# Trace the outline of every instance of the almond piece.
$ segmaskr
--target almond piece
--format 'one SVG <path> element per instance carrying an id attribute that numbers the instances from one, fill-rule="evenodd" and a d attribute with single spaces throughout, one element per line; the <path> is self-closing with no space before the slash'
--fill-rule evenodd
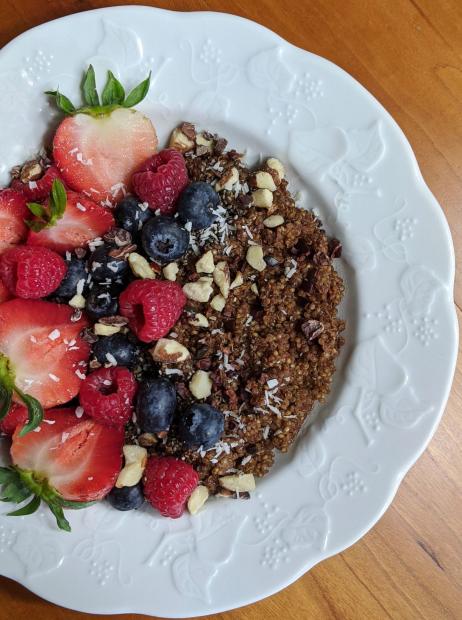
<path id="1" fill-rule="evenodd" d="M 210 306 L 215 310 L 219 312 L 221 312 L 224 308 L 226 304 L 226 299 L 220 294 L 218 294 L 213 297 L 210 303 Z"/>
<path id="2" fill-rule="evenodd" d="M 237 272 L 235 277 L 233 281 L 231 282 L 230 286 L 230 290 L 231 290 L 240 286 L 243 284 L 244 280 L 241 272 Z"/>
<path id="3" fill-rule="evenodd" d="M 121 328 L 120 326 L 112 325 L 107 325 L 100 323 L 95 323 L 93 330 L 96 336 L 109 336 L 120 332 Z"/>
<path id="4" fill-rule="evenodd" d="M 267 209 L 271 208 L 273 201 L 273 195 L 271 191 L 267 189 L 258 189 L 252 193 L 252 204 L 257 207 L 263 208 L 267 208 Z"/>
<path id="5" fill-rule="evenodd" d="M 248 247 L 246 255 L 246 260 L 249 265 L 258 271 L 263 271 L 267 266 L 264 260 L 263 250 L 262 246 L 258 245 L 252 245 Z"/>
<path id="6" fill-rule="evenodd" d="M 250 288 L 253 293 L 257 295 L 259 295 L 259 292 L 258 287 L 256 283 L 253 283 Z"/>
<path id="7" fill-rule="evenodd" d="M 225 173 L 217 182 L 215 185 L 215 190 L 218 192 L 224 190 L 230 191 L 233 187 L 239 180 L 239 173 L 237 168 L 233 167 Z"/>
<path id="8" fill-rule="evenodd" d="M 212 381 L 210 378 L 209 373 L 203 370 L 197 370 L 193 375 L 189 383 L 189 388 L 193 396 L 198 399 L 202 399 L 206 398 L 211 395 Z"/>
<path id="9" fill-rule="evenodd" d="M 213 280 L 210 276 L 210 278 L 201 278 L 196 282 L 192 282 L 188 283 L 183 286 L 183 290 L 185 294 L 189 299 L 203 303 L 208 302 L 210 298 L 213 293 Z"/>
<path id="10" fill-rule="evenodd" d="M 209 492 L 207 487 L 203 485 L 198 485 L 189 498 L 187 504 L 188 509 L 191 514 L 194 515 L 201 509 L 206 502 L 209 496 Z"/>
<path id="11" fill-rule="evenodd" d="M 209 323 L 208 319 L 204 315 L 200 313 L 196 313 L 193 319 L 189 320 L 190 324 L 196 327 L 208 327 Z"/>
<path id="12" fill-rule="evenodd" d="M 85 308 L 86 302 L 85 298 L 80 294 L 76 294 L 70 299 L 68 303 L 71 307 L 79 309 Z"/>
<path id="13" fill-rule="evenodd" d="M 225 299 L 228 297 L 230 286 L 230 273 L 228 264 L 224 261 L 217 262 L 217 264 L 213 272 L 213 278 L 215 283 L 218 287 L 222 295 Z"/>
<path id="14" fill-rule="evenodd" d="M 256 489 L 255 483 L 255 479 L 253 474 L 244 474 L 240 475 L 230 475 L 218 478 L 222 487 L 230 491 L 237 492 L 241 492 L 252 491 Z"/>
<path id="15" fill-rule="evenodd" d="M 186 361 L 190 356 L 190 352 L 186 347 L 174 339 L 162 338 L 157 341 L 155 346 L 151 349 L 149 351 L 154 361 L 169 363 L 174 363 Z"/>
<path id="16" fill-rule="evenodd" d="M 165 266 L 162 271 L 165 278 L 170 281 L 176 281 L 177 275 L 179 271 L 179 267 L 177 263 L 176 262 L 172 262 Z"/>
<path id="17" fill-rule="evenodd" d="M 281 215 L 276 214 L 270 216 L 264 220 L 263 221 L 264 226 L 268 228 L 275 228 L 283 224 L 285 220 L 284 219 Z"/>
<path id="18" fill-rule="evenodd" d="M 196 143 L 197 145 L 202 147 L 206 147 L 208 152 L 212 151 L 213 142 L 205 137 L 203 133 L 199 133 L 196 137 Z"/>
<path id="19" fill-rule="evenodd" d="M 196 263 L 195 267 L 197 273 L 213 273 L 214 269 L 215 269 L 214 260 L 213 254 L 211 250 L 210 250 L 205 253 L 202 256 Z"/>
<path id="20" fill-rule="evenodd" d="M 119 473 L 115 486 L 119 488 L 137 485 L 141 479 L 147 462 L 147 450 L 143 447 L 135 445 L 124 445 L 123 450 L 125 464 L 123 468 Z"/>
<path id="21" fill-rule="evenodd" d="M 195 145 L 194 141 L 187 136 L 183 132 L 180 128 L 175 128 L 170 137 L 169 143 L 169 147 L 184 153 L 193 149 Z"/>
<path id="22" fill-rule="evenodd" d="M 276 186 L 274 180 L 272 176 L 269 172 L 263 171 L 258 171 L 255 176 L 255 181 L 257 188 L 266 189 L 272 192 L 276 191 Z"/>
<path id="23" fill-rule="evenodd" d="M 135 276 L 144 279 L 155 279 L 156 275 L 151 268 L 149 262 L 141 255 L 135 252 L 131 252 L 128 256 L 128 262 L 132 272 Z"/>
<path id="24" fill-rule="evenodd" d="M 276 172 L 278 177 L 279 177 L 279 183 L 281 182 L 285 175 L 285 170 L 283 165 L 278 159 L 274 158 L 270 158 L 266 161 L 266 165 L 271 169 Z"/>

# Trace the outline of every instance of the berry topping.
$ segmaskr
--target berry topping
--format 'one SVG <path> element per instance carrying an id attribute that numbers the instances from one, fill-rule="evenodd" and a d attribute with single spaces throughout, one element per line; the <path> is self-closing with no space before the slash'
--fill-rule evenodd
<path id="1" fill-rule="evenodd" d="M 86 312 L 90 319 L 96 321 L 101 318 L 104 317 L 116 315 L 118 311 L 118 299 L 111 291 L 111 289 L 106 286 L 100 285 L 94 285 L 90 291 L 86 299 L 86 307 L 85 305 Z"/>
<path id="2" fill-rule="evenodd" d="M 172 218 L 164 216 L 160 216 L 152 218 L 144 225 L 141 233 L 141 237 L 143 248 L 150 258 L 155 261 L 162 264 L 174 261 L 184 255 L 188 249 L 189 243 L 189 234 L 186 229 L 182 227 Z"/>
<path id="3" fill-rule="evenodd" d="M 108 495 L 107 498 L 112 507 L 121 511 L 126 511 L 136 509 L 142 506 L 145 500 L 143 492 L 142 486 L 140 483 L 133 486 L 128 486 L 120 488 L 114 487 Z"/>
<path id="4" fill-rule="evenodd" d="M 26 205 L 26 200 L 23 194 L 12 189 L 0 190 L 0 255 L 7 249 L 22 242 L 27 238 L 28 230 L 25 220 L 31 215 Z"/>
<path id="5" fill-rule="evenodd" d="M 0 258 L 0 276 L 7 287 L 13 295 L 26 299 L 36 299 L 47 296 L 57 289 L 66 273 L 66 264 L 60 255 L 44 247 L 22 246 L 17 246 L 6 251 Z"/>
<path id="6" fill-rule="evenodd" d="M 28 412 L 27 408 L 19 404 L 13 403 L 5 417 L 0 421 L 0 431 L 5 434 L 11 436 L 14 432 L 17 426 L 21 425 L 21 428 L 28 420 Z"/>
<path id="7" fill-rule="evenodd" d="M 29 515 L 37 510 L 42 500 L 48 504 L 56 519 L 58 526 L 62 529 L 70 531 L 70 526 L 63 513 L 63 508 L 83 508 L 90 502 L 101 499 L 110 491 L 116 480 L 121 467 L 124 434 L 121 429 L 108 428 L 91 419 L 86 418 L 78 419 L 73 409 L 58 409 L 47 411 L 38 431 L 22 436 L 19 428 L 14 432 L 11 449 L 11 456 L 14 466 L 10 468 L 0 468 L 0 484 L 4 484 L 3 499 L 7 501 L 22 502 L 32 496 L 32 500 L 24 507 L 9 514 L 13 516 Z"/>
<path id="8" fill-rule="evenodd" d="M 178 438 L 185 443 L 186 448 L 200 448 L 207 449 L 214 445 L 220 438 L 224 431 L 224 417 L 222 413 L 213 407 L 207 404 L 201 404 L 195 403 L 188 408 L 182 415 L 179 420 L 178 427 Z"/>
<path id="9" fill-rule="evenodd" d="M 143 202 L 147 202 L 150 208 L 155 211 L 159 209 L 162 214 L 171 215 L 175 210 L 175 203 L 182 190 L 186 187 L 188 180 L 186 165 L 182 154 L 173 149 L 165 149 L 149 158 L 134 174 L 132 180 L 134 190 Z"/>
<path id="10" fill-rule="evenodd" d="M 152 213 L 146 205 L 143 206 L 135 196 L 127 196 L 118 204 L 114 212 L 114 214 L 117 224 L 122 228 L 134 235 L 136 235 L 141 229 L 144 224 L 152 217 Z"/>
<path id="11" fill-rule="evenodd" d="M 210 184 L 203 182 L 195 182 L 187 186 L 182 192 L 178 200 L 177 206 L 178 218 L 183 223 L 191 222 L 191 226 L 193 230 L 205 228 L 209 227 L 217 217 L 214 211 L 220 203 L 220 197 Z"/>
<path id="12" fill-rule="evenodd" d="M 177 404 L 176 391 L 174 386 L 167 378 L 153 378 L 144 381 L 140 384 L 137 396 L 136 404 L 137 422 L 140 428 L 143 433 L 157 433 L 169 430 Z"/>
<path id="13" fill-rule="evenodd" d="M 141 341 L 150 342 L 166 335 L 174 325 L 180 316 L 186 301 L 185 295 L 180 285 L 174 282 L 151 280 L 138 280 L 129 284 L 119 297 L 120 313 L 129 319 L 129 326 Z"/>
<path id="14" fill-rule="evenodd" d="M 180 460 L 170 457 L 161 457 L 151 456 L 148 460 L 143 479 L 144 494 L 149 503 L 164 516 L 174 518 L 180 517 L 184 511 L 187 500 L 198 484 L 199 476 L 192 466 Z"/>
<path id="15" fill-rule="evenodd" d="M 53 183 L 55 179 L 60 179 L 60 175 L 58 169 L 53 164 L 43 171 L 42 176 L 29 181 L 24 182 L 19 179 L 14 179 L 11 184 L 11 187 L 17 191 L 21 192 L 27 201 L 40 201 L 46 199 L 49 195 L 51 191 Z"/>
<path id="16" fill-rule="evenodd" d="M 68 300 L 77 294 L 85 294 L 88 288 L 88 272 L 85 261 L 72 254 L 72 255 L 66 257 L 67 272 L 60 285 L 54 293 L 54 297 L 64 300 Z"/>
<path id="17" fill-rule="evenodd" d="M 139 353 L 139 348 L 128 339 L 126 335 L 119 333 L 101 338 L 93 345 L 93 354 L 99 363 L 104 364 L 108 364 L 108 359 L 114 358 L 118 366 L 133 367 L 136 362 L 137 357 Z"/>
<path id="18" fill-rule="evenodd" d="M 11 299 L 12 296 L 9 290 L 0 278 L 0 304 L 10 299 Z"/>
<path id="19" fill-rule="evenodd" d="M 136 382 L 134 377 L 128 369 L 120 367 L 113 367 L 109 368 L 101 368 L 88 375 L 82 384 L 79 397 L 85 413 L 105 425 L 117 427 L 123 426 L 130 419 L 133 409 L 132 404 L 135 396 L 136 388 Z"/>
<path id="20" fill-rule="evenodd" d="M 113 281 L 120 283 L 122 282 L 124 277 L 128 274 L 129 270 L 127 261 L 122 258 L 117 258 L 110 256 L 111 248 L 101 245 L 91 254 L 89 261 L 89 269 L 93 280 L 100 282 L 105 282 L 109 283 Z"/>

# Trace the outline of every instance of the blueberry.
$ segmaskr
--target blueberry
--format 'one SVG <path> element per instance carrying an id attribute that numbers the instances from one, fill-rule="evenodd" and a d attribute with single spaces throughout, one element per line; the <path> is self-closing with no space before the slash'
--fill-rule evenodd
<path id="1" fill-rule="evenodd" d="M 122 511 L 137 509 L 143 505 L 144 501 L 144 497 L 141 483 L 137 484 L 137 485 L 119 488 L 115 487 L 111 490 L 107 497 L 110 504 L 116 509 Z"/>
<path id="2" fill-rule="evenodd" d="M 143 432 L 154 433 L 165 431 L 169 429 L 176 407 L 177 400 L 175 387 L 167 378 L 153 378 L 143 381 L 139 386 L 136 405 L 137 422 Z"/>
<path id="3" fill-rule="evenodd" d="M 114 281 L 118 282 L 122 282 L 125 276 L 127 276 L 129 272 L 129 268 L 127 263 L 124 259 L 111 257 L 108 253 L 111 249 L 103 245 L 96 248 L 89 258 L 89 267 L 93 280 L 100 282 L 110 282 Z"/>
<path id="4" fill-rule="evenodd" d="M 131 342 L 129 340 L 125 334 L 118 333 L 99 339 L 93 346 L 93 354 L 99 363 L 103 364 L 107 362 L 107 355 L 109 354 L 113 356 L 119 366 L 133 367 L 136 361 L 139 350 L 137 346 Z"/>
<path id="5" fill-rule="evenodd" d="M 153 260 L 160 263 L 167 263 L 176 260 L 185 254 L 189 245 L 189 233 L 172 218 L 164 216 L 158 216 L 150 219 L 143 227 L 141 234 L 142 245 L 147 255 Z"/>
<path id="6" fill-rule="evenodd" d="M 70 259 L 66 259 L 67 268 L 67 272 L 58 289 L 54 293 L 54 297 L 65 299 L 70 299 L 77 294 L 77 291 L 83 295 L 86 291 L 88 286 L 87 282 L 88 274 L 85 261 L 76 257 L 75 255 L 71 255 Z"/>
<path id="7" fill-rule="evenodd" d="M 209 227 L 213 223 L 217 215 L 213 212 L 219 204 L 220 200 L 219 195 L 215 191 L 210 184 L 203 182 L 195 182 L 187 186 L 180 195 L 177 205 L 177 211 L 179 220 L 184 223 L 191 222 L 193 230 Z"/>
<path id="8" fill-rule="evenodd" d="M 91 319 L 96 321 L 102 317 L 116 315 L 118 310 L 118 301 L 117 297 L 114 297 L 109 288 L 102 285 L 95 285 L 91 290 L 86 299 L 86 312 Z"/>
<path id="9" fill-rule="evenodd" d="M 127 196 L 119 203 L 114 212 L 115 219 L 118 225 L 131 233 L 135 235 L 140 231 L 144 223 L 153 216 L 149 208 L 144 208 L 136 197 L 132 196 Z"/>
<path id="10" fill-rule="evenodd" d="M 183 441 L 187 448 L 199 448 L 201 445 L 205 450 L 215 444 L 220 438 L 224 430 L 224 417 L 222 413 L 210 405 L 195 403 L 183 412 L 179 419 L 178 428 L 179 439 Z"/>

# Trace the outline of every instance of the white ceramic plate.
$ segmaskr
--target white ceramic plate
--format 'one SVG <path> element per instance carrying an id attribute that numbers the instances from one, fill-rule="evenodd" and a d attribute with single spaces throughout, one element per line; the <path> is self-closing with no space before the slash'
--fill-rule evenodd
<path id="1" fill-rule="evenodd" d="M 403 476 L 423 451 L 437 425 L 447 399 L 454 370 L 458 335 L 453 301 L 454 257 L 450 234 L 441 209 L 423 181 L 411 148 L 395 122 L 373 97 L 350 76 L 326 60 L 296 48 L 255 23 L 225 14 L 168 12 L 144 7 L 118 7 L 78 14 L 39 26 L 16 39 L 0 52 L 0 116 L 3 120 L 0 144 L 0 175 L 5 182 L 9 168 L 33 154 L 56 119 L 43 91 L 55 87 L 77 100 L 79 76 L 91 61 L 101 77 L 109 67 L 128 86 L 138 83 L 152 68 L 153 82 L 148 99 L 139 107 L 152 117 L 163 140 L 178 121 L 189 120 L 227 136 L 234 147 L 247 149 L 249 160 L 273 154 L 286 163 L 294 191 L 300 191 L 302 207 L 317 209 L 327 228 L 343 241 L 347 297 L 342 311 L 348 322 L 347 341 L 331 398 L 288 456 L 281 459 L 250 501 L 214 500 L 200 516 L 175 521 L 161 518 L 148 508 L 135 513 L 120 513 L 103 504 L 70 515 L 72 534 L 56 531 L 52 517 L 44 509 L 32 517 L 0 518 L 1 572 L 48 600 L 77 610 L 102 613 L 136 612 L 171 617 L 187 617 L 226 610 L 261 599 L 285 587 L 318 562 L 348 547 L 371 529 L 390 503 Z"/>

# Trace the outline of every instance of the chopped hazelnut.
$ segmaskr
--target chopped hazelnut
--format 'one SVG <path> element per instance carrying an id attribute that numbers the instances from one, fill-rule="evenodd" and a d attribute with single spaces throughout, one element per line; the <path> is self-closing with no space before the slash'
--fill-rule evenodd
<path id="1" fill-rule="evenodd" d="M 264 260 L 263 250 L 262 246 L 258 245 L 252 245 L 248 247 L 246 255 L 246 260 L 249 265 L 258 271 L 263 271 L 267 266 Z"/>

